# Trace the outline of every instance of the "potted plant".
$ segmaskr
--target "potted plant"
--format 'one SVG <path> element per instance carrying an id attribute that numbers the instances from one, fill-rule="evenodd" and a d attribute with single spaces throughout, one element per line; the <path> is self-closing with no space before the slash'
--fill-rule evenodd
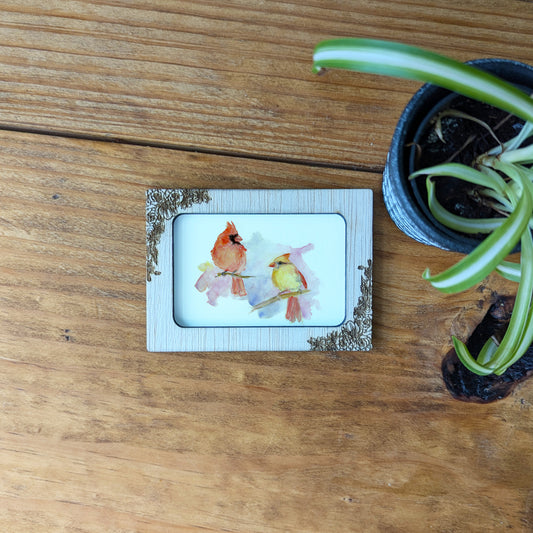
<path id="1" fill-rule="evenodd" d="M 317 72 L 329 68 L 340 68 L 415 79 L 436 85 L 506 112 L 525 121 L 511 138 L 502 141 L 486 120 L 461 111 L 445 109 L 435 116 L 434 134 L 446 142 L 442 130 L 443 118 L 461 119 L 481 127 L 493 141 L 491 147 L 475 155 L 471 162 L 441 162 L 426 168 L 413 169 L 401 185 L 405 191 L 414 180 L 424 179 L 425 185 L 425 202 L 429 215 L 422 219 L 424 224 L 445 228 L 448 233 L 458 235 L 454 241 L 462 243 L 467 235 L 484 235 L 481 240 L 468 243 L 469 253 L 457 263 L 445 271 L 434 276 L 427 269 L 422 276 L 439 290 L 448 293 L 465 290 L 480 282 L 491 272 L 495 271 L 518 284 L 514 306 L 507 329 L 501 338 L 491 336 L 474 357 L 465 344 L 454 336 L 453 344 L 458 357 L 467 369 L 480 376 L 501 375 L 524 355 L 533 341 L 533 241 L 531 233 L 533 226 L 533 100 L 522 90 L 494 75 L 471 64 L 465 64 L 437 54 L 404 44 L 363 39 L 338 39 L 319 43 L 315 49 L 313 69 Z M 481 203 L 491 209 L 491 215 L 473 219 L 453 212 L 440 202 L 437 189 L 442 179 L 451 180 L 459 186 L 468 185 L 469 194 L 475 195 Z M 420 222 L 419 207 L 412 193 L 406 206 L 399 205 L 389 198 L 389 211 L 401 229 L 412 236 Z M 519 245 L 520 264 L 505 259 Z M 436 243 L 444 248 L 455 249 L 453 243 L 448 246 Z M 417 238 L 422 242 L 434 243 L 431 239 Z M 397 150 L 403 151 L 404 146 L 397 146 Z"/>

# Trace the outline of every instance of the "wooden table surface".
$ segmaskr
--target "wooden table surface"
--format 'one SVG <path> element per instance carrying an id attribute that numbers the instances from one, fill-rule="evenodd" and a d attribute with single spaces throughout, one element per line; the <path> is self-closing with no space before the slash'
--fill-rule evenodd
<path id="1" fill-rule="evenodd" d="M 381 173 L 396 120 L 419 83 L 336 71 L 321 77 L 311 74 L 312 47 L 323 38 L 358 36 L 400 40 L 465 60 L 481 57 L 505 57 L 533 64 L 533 3 L 529 0 L 310 0 L 306 1 L 212 0 L 0 0 L 0 530 L 7 532 L 381 532 L 440 532 L 533 531 L 533 382 L 524 382 L 506 399 L 485 406 L 455 401 L 443 385 L 440 363 L 450 346 L 450 333 L 467 336 L 497 293 L 511 294 L 515 287 L 493 276 L 480 287 L 456 296 L 441 295 L 420 278 L 425 265 L 438 272 L 458 257 L 414 242 L 398 231 L 385 211 L 381 194 Z M 374 350 L 366 353 L 148 353 L 145 348 L 145 190 L 151 187 L 261 188 L 371 188 L 374 192 Z"/>

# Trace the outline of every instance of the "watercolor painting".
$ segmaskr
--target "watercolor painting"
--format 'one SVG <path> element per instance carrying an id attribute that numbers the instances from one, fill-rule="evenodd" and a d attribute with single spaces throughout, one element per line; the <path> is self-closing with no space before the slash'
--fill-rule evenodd
<path id="1" fill-rule="evenodd" d="M 247 271 L 247 250 L 233 221 L 227 221 L 225 229 L 217 237 L 211 252 L 212 263 L 207 262 L 198 266 L 202 272 L 195 284 L 195 288 L 201 292 L 206 291 L 208 305 L 217 306 L 219 298 L 234 297 L 245 297 L 253 310 L 262 318 L 269 318 L 280 310 L 278 302 L 287 301 L 285 318 L 290 322 L 301 322 L 312 315 L 311 306 L 317 302 L 311 298 L 304 299 L 303 310 L 300 301 L 302 296 L 311 292 L 305 277 L 293 261 L 299 264 L 301 269 L 307 270 L 302 254 L 314 248 L 312 242 L 298 249 L 266 241 L 262 234 L 256 233 L 251 237 L 252 260 Z M 268 257 L 283 248 L 291 250 L 266 261 Z M 307 275 L 315 280 L 315 293 L 318 283 L 313 273 L 309 270 Z"/>
<path id="2" fill-rule="evenodd" d="M 342 321 L 345 315 L 345 295 L 344 291 L 345 261 L 344 220 L 336 215 L 184 215 L 176 229 L 178 236 L 188 243 L 193 234 L 197 261 L 195 265 L 190 252 L 178 258 L 179 270 L 183 275 L 182 281 L 176 285 L 176 322 L 183 327 L 194 327 L 198 323 L 212 325 L 229 322 L 234 325 L 297 326 L 328 322 L 335 325 Z M 333 282 L 327 267 L 328 257 L 338 265 L 338 273 Z M 339 237 L 322 240 L 324 229 L 331 225 L 329 233 Z"/>

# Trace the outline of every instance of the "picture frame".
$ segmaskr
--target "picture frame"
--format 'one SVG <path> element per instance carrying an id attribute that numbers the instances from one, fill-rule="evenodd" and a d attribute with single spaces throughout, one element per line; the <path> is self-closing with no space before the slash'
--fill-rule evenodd
<path id="1" fill-rule="evenodd" d="M 147 261 L 146 266 L 147 326 L 147 349 L 152 352 L 229 351 L 366 351 L 372 348 L 372 192 L 367 189 L 227 190 L 223 189 L 148 189 L 146 198 Z"/>

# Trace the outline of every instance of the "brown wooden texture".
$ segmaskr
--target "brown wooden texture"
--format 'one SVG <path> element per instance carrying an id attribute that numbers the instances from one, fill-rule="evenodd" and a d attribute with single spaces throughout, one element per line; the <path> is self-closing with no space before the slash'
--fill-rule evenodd
<path id="1" fill-rule="evenodd" d="M 355 35 L 404 40 L 465 60 L 476 57 L 510 57 L 533 64 L 533 3 L 515 0 L 306 1 L 69 1 L 0 1 L 0 407 L 0 532 L 183 532 L 187 531 L 278 532 L 472 532 L 533 530 L 533 382 L 523 383 L 504 401 L 482 406 L 454 401 L 443 387 L 439 365 L 450 344 L 450 334 L 467 336 L 497 293 L 510 293 L 514 286 L 496 277 L 461 295 L 441 295 L 420 278 L 424 266 L 441 271 L 458 257 L 411 241 L 395 228 L 382 205 L 380 173 L 397 117 L 418 84 L 336 71 L 317 78 L 310 73 L 312 48 L 320 38 Z M 147 353 L 145 349 L 145 189 L 159 187 L 255 188 L 368 187 L 375 191 L 374 254 L 374 349 L 368 353 Z"/>
<path id="2" fill-rule="evenodd" d="M 454 259 L 453 255 L 412 243 L 392 225 L 379 198 L 380 177 L 373 174 L 25 134 L 0 133 L 2 168 L 0 258 L 0 400 L 2 407 L 0 422 L 0 527 L 5 531 L 412 531 L 489 531 L 494 525 L 526 532 L 533 525 L 531 467 L 533 388 L 525 383 L 509 399 L 489 406 L 469 405 L 452 400 L 440 380 L 439 363 L 449 344 L 450 330 L 463 335 L 490 302 L 492 289 L 506 290 L 501 281 L 458 297 L 439 295 L 420 279 L 421 261 L 439 270 Z M 371 187 L 375 190 L 374 350 L 369 353 L 230 353 L 156 354 L 145 352 L 144 313 L 144 192 L 154 186 L 263 187 Z"/>
<path id="3" fill-rule="evenodd" d="M 503 57 L 532 62 L 533 3 L 516 0 L 488 0 L 332 1 L 269 2 L 193 0 L 134 0 L 85 2 L 66 0 L 1 0 L 0 5 L 0 124 L 6 127 L 140 141 L 146 143 L 350 166 L 375 170 L 382 165 L 393 128 L 401 110 L 418 84 L 350 73 L 333 73 L 320 78 L 310 72 L 313 45 L 325 38 L 348 36 L 399 39 L 465 60 L 480 57 Z"/>

